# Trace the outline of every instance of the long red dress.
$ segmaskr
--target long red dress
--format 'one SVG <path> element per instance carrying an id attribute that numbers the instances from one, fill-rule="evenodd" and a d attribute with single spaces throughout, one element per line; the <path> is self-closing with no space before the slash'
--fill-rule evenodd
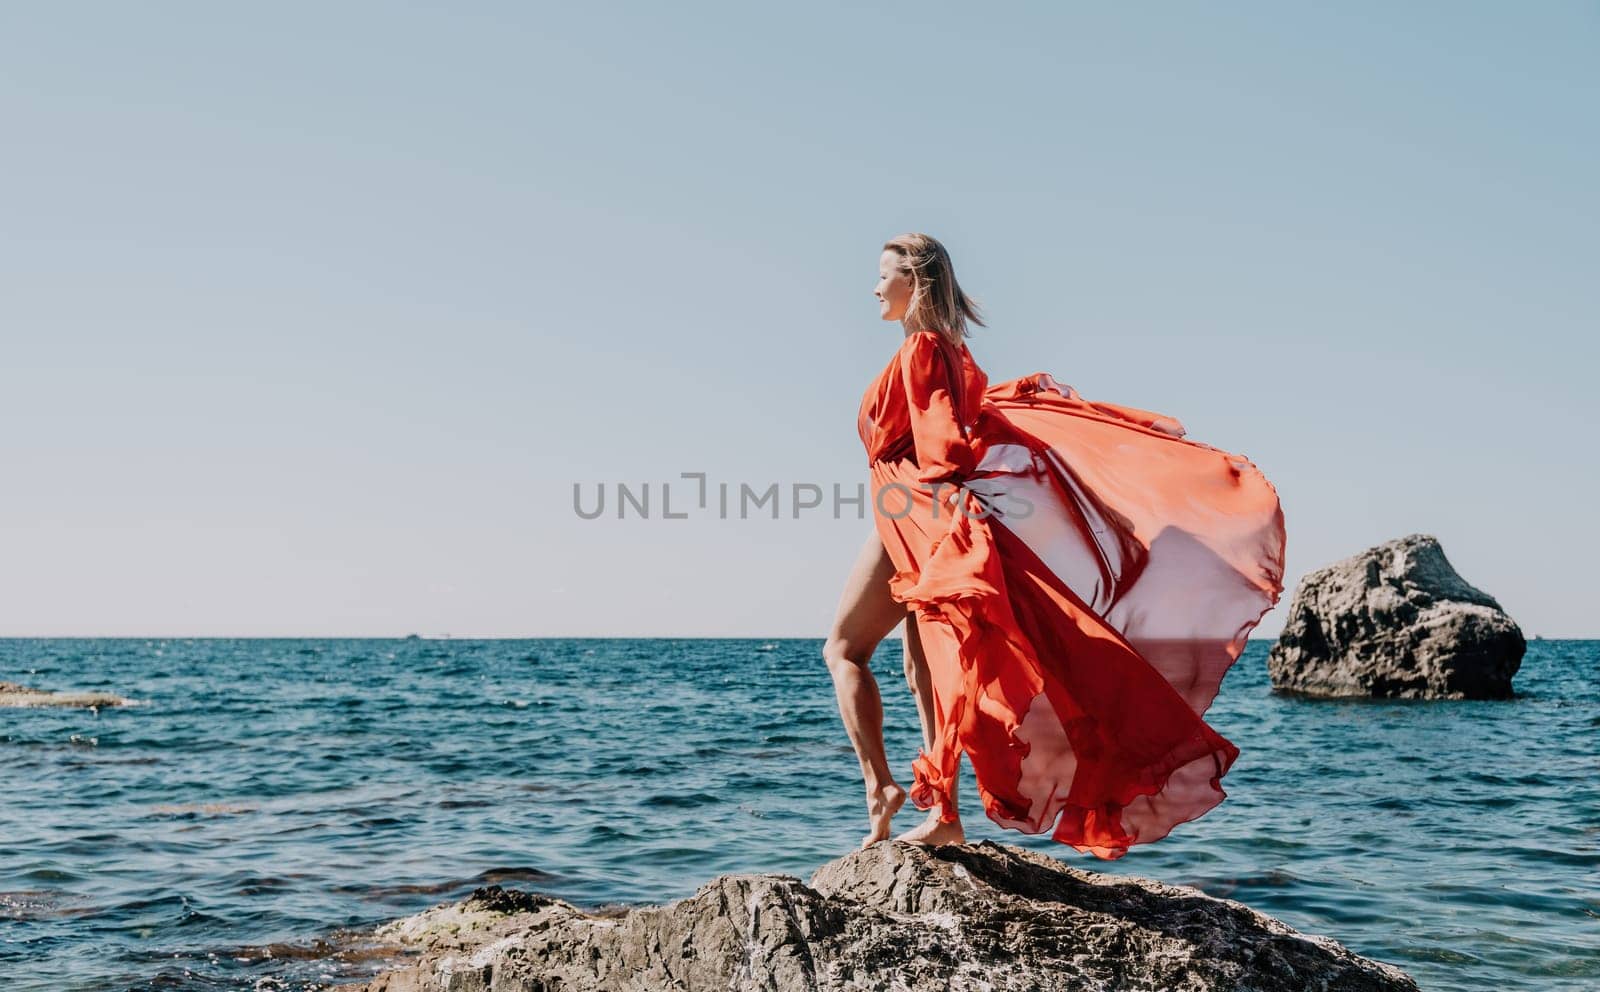
<path id="1" fill-rule="evenodd" d="M 914 761 L 911 799 L 922 810 L 938 805 L 944 821 L 957 818 L 950 796 L 963 751 L 971 759 L 986 815 L 997 824 L 1031 834 L 1052 830 L 1053 839 L 1109 860 L 1211 810 L 1226 797 L 1220 783 L 1239 750 L 1201 719 L 1252 629 L 1281 596 L 1286 531 L 1276 490 L 1244 457 L 1187 439 L 1178 420 L 1147 411 L 1088 400 L 1043 372 L 992 385 L 965 347 L 928 330 L 908 336 L 863 398 L 857 425 L 869 457 L 874 520 L 896 573 L 889 582 L 892 597 L 914 611 L 935 692 L 935 746 Z"/>

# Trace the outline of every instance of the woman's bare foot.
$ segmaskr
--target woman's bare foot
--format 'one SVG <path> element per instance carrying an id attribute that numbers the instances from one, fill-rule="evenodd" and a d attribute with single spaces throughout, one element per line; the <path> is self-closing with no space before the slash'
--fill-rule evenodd
<path id="1" fill-rule="evenodd" d="M 897 840 L 930 846 L 965 843 L 964 828 L 960 821 L 944 822 L 939 819 L 939 810 L 935 806 L 922 824 L 897 836 Z"/>
<path id="2" fill-rule="evenodd" d="M 907 795 L 906 790 L 898 784 L 892 783 L 878 789 L 868 789 L 867 796 L 869 819 L 872 829 L 862 842 L 861 847 L 865 848 L 888 837 L 892 818 L 904 803 Z"/>

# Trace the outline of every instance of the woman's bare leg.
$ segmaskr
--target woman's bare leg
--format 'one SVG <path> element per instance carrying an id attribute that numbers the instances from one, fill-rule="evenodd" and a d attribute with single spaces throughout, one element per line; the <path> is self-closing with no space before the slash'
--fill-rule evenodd
<path id="1" fill-rule="evenodd" d="M 932 681 L 914 612 L 906 616 L 903 640 L 906 677 L 916 702 L 923 735 L 924 749 L 931 754 L 934 746 L 935 723 Z M 940 809 L 936 805 L 928 814 L 923 823 L 895 838 L 899 840 L 932 845 L 947 844 L 960 844 L 965 842 L 964 828 L 958 819 L 949 823 L 940 822 Z M 952 785 L 950 795 L 952 804 L 958 806 L 959 777 Z"/>
<path id="2" fill-rule="evenodd" d="M 932 683 L 914 612 L 909 612 L 903 630 L 903 651 L 905 675 L 916 702 L 925 750 L 931 752 L 934 745 L 934 700 Z"/>
<path id="3" fill-rule="evenodd" d="M 875 529 L 862 546 L 846 582 L 833 625 L 822 651 L 834 683 L 843 722 L 859 760 L 866 788 L 870 830 L 863 840 L 862 848 L 888 837 L 891 819 L 906 799 L 906 791 L 894 779 L 887 762 L 882 732 L 883 718 L 881 699 L 869 662 L 877 646 L 901 621 L 909 619 L 904 606 L 889 597 L 888 583 L 895 569 Z"/>

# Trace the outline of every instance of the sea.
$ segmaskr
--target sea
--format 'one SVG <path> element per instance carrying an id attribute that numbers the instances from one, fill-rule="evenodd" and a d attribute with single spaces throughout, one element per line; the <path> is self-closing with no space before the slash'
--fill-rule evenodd
<path id="1" fill-rule="evenodd" d="M 800 877 L 855 848 L 866 829 L 863 787 L 816 639 L 16 639 L 0 640 L 0 679 L 42 689 L 111 691 L 138 705 L 103 709 L 0 709 L 0 988 L 10 992 L 317 990 L 366 978 L 386 962 L 361 940 L 375 924 L 463 897 L 486 883 L 539 891 L 587 907 L 674 901 L 722 872 L 780 872 Z M 1253 640 L 1228 675 L 1206 720 L 1241 748 L 1220 807 L 1114 862 L 999 827 L 985 818 L 969 770 L 961 792 L 970 841 L 990 839 L 1046 852 L 1082 870 L 1156 878 L 1236 901 L 1409 972 L 1425 991 L 1597 990 L 1600 979 L 1600 641 L 1532 640 L 1515 683 L 1517 698 L 1501 701 L 1330 701 L 1275 695 L 1266 674 L 1267 640 Z M 885 732 L 896 775 L 908 785 L 920 735 L 896 637 L 873 660 L 885 704 Z M 894 827 L 907 830 L 924 815 L 907 803 Z"/>

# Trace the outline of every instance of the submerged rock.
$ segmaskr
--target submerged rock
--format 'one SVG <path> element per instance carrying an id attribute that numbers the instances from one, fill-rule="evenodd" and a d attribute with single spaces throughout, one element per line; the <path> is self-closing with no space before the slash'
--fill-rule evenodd
<path id="1" fill-rule="evenodd" d="M 1414 981 L 1394 967 L 1359 957 L 1327 937 L 1306 935 L 1237 902 L 1211 897 L 1194 888 L 1076 869 L 1042 853 L 994 842 L 933 848 L 887 840 L 828 863 L 814 873 L 808 885 L 788 875 L 723 875 L 703 885 L 694 895 L 668 905 L 589 915 L 565 902 L 532 893 L 484 887 L 463 903 L 437 908 L 381 928 L 377 936 L 418 952 L 415 962 L 358 987 L 370 992 L 584 992 L 651 992 L 707 990 L 939 990 L 1001 992 L 1060 990 L 1319 990 L 1323 992 L 1416 991 Z"/>
<path id="2" fill-rule="evenodd" d="M 1523 634 L 1494 598 L 1466 582 L 1449 563 L 1435 537 L 1415 534 L 1385 543 L 1306 575 L 1298 585 L 1283 633 L 1268 654 L 1268 670 L 1274 689 L 1311 695 L 1457 699 L 1499 699 L 1513 696 L 1511 679 L 1520 666 L 1526 645 Z"/>
<path id="3" fill-rule="evenodd" d="M 132 705 L 132 700 L 111 693 L 97 692 L 63 692 L 33 689 L 11 682 L 0 682 L 0 707 L 70 707 L 93 708 Z"/>

